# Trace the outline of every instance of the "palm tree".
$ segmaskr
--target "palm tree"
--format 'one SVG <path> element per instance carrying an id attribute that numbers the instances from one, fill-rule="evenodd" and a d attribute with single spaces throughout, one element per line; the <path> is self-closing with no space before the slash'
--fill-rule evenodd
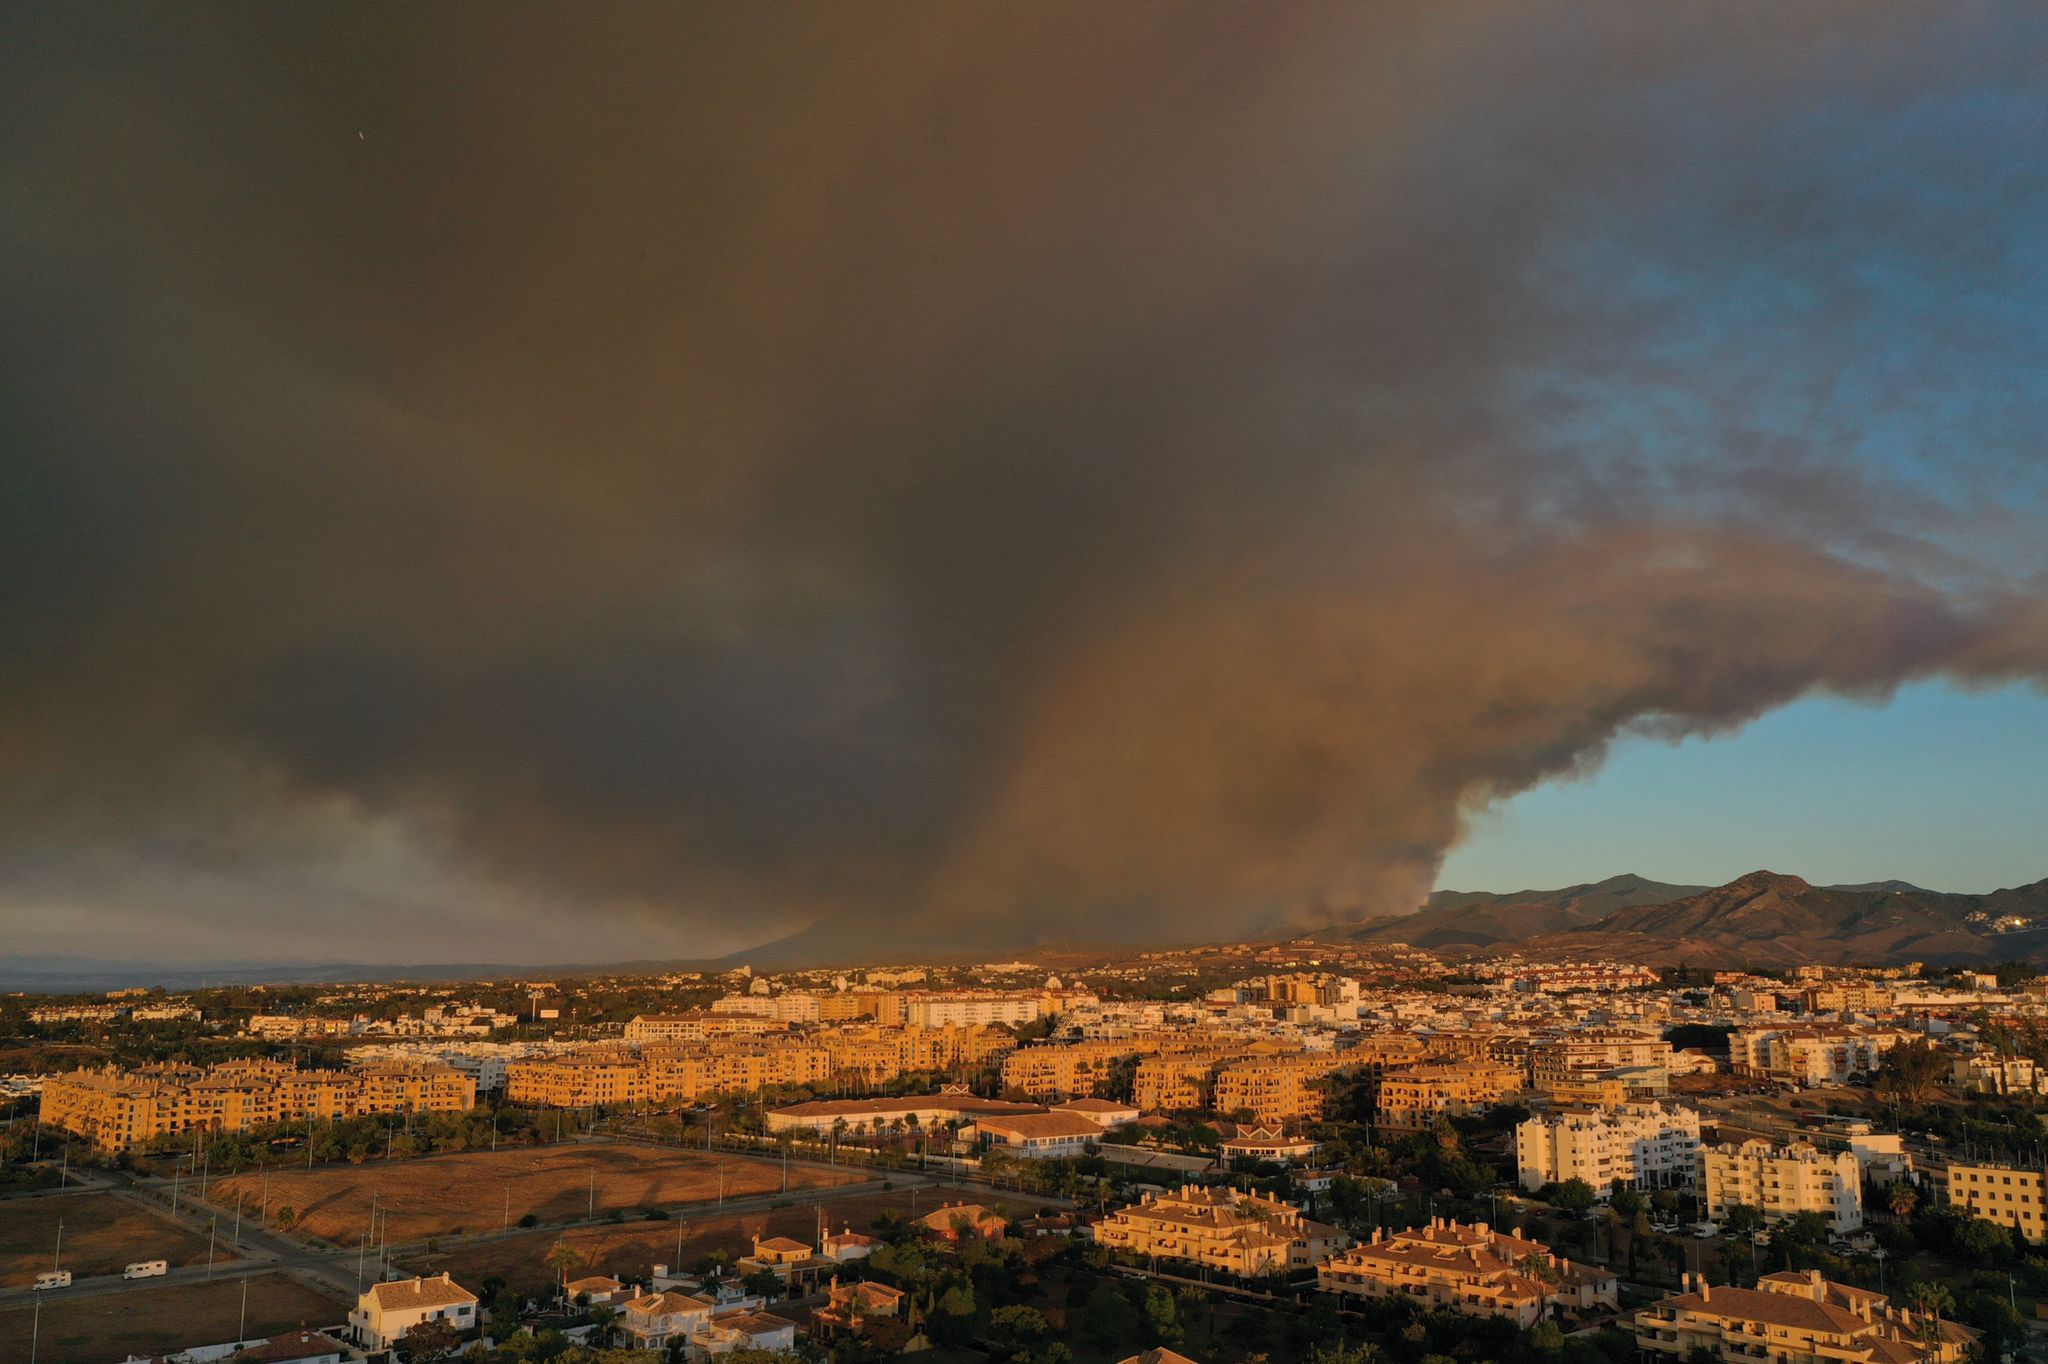
<path id="1" fill-rule="evenodd" d="M 1887 1191 L 1887 1204 L 1894 1217 L 1903 1220 L 1909 1218 L 1917 1208 L 1919 1197 L 1916 1190 L 1904 1180 L 1897 1180 L 1889 1185 Z"/>
<path id="2" fill-rule="evenodd" d="M 582 1252 L 566 1241 L 557 1241 L 546 1256 L 546 1263 L 558 1269 L 562 1285 L 566 1289 L 568 1276 L 572 1269 L 579 1267 L 586 1261 Z"/>
<path id="3" fill-rule="evenodd" d="M 1947 1286 L 1936 1282 L 1924 1280 L 1913 1285 L 1907 1296 L 1914 1310 L 1921 1315 L 1919 1330 L 1922 1340 L 1931 1344 L 1939 1339 L 1941 1332 L 1941 1319 L 1944 1312 L 1953 1313 L 1956 1305 L 1953 1294 Z"/>
<path id="4" fill-rule="evenodd" d="M 1531 1251 L 1523 1256 L 1516 1266 L 1520 1271 L 1538 1283 L 1539 1307 L 1539 1321 L 1548 1319 L 1549 1288 L 1558 1282 L 1557 1271 L 1547 1256 Z"/>

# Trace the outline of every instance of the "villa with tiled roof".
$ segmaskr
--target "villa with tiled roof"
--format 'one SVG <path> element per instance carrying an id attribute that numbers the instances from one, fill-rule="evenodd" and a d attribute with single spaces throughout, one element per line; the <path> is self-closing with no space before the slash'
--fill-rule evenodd
<path id="1" fill-rule="evenodd" d="M 1426 1227 L 1387 1233 L 1375 1230 L 1372 1239 L 1317 1267 L 1319 1286 L 1330 1293 L 1363 1297 L 1409 1297 L 1471 1315 L 1501 1316 L 1525 1328 L 1561 1311 L 1582 1313 L 1618 1307 L 1618 1282 L 1611 1272 L 1565 1260 L 1541 1242 L 1495 1230 L 1483 1222 L 1469 1225 L 1439 1218 Z"/>
<path id="2" fill-rule="evenodd" d="M 1349 1237 L 1338 1228 L 1312 1221 L 1290 1204 L 1225 1187 L 1211 1188 L 1189 1185 L 1176 1192 L 1149 1195 L 1140 1203 L 1119 1209 L 1094 1227 L 1094 1235 L 1100 1244 L 1141 1255 L 1188 1262 L 1244 1277 L 1256 1277 L 1312 1265 L 1349 1244 Z"/>
<path id="3" fill-rule="evenodd" d="M 1685 1275 L 1686 1291 L 1643 1308 L 1635 1317 L 1636 1341 L 1645 1358 L 1689 1359 L 1701 1350 L 1729 1364 L 1798 1364 L 1819 1358 L 1842 1364 L 1959 1364 L 1979 1333 L 1954 1322 L 1893 1307 L 1885 1295 L 1824 1279 L 1817 1270 L 1780 1272 L 1762 1277 L 1755 1289 L 1708 1285 L 1704 1275 Z"/>

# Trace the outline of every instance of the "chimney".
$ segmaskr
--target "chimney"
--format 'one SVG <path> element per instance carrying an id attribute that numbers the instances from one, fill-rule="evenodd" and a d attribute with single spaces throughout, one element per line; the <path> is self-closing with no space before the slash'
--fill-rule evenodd
<path id="1" fill-rule="evenodd" d="M 1710 1302 L 1711 1293 L 1709 1284 L 1703 1272 L 1698 1277 L 1698 1293 L 1702 1303 Z"/>

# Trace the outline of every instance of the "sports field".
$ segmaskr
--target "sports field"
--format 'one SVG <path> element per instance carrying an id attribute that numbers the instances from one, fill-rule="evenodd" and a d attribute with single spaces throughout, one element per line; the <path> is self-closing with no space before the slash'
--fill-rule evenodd
<path id="1" fill-rule="evenodd" d="M 216 1344 L 234 1341 L 241 1324 L 243 1286 L 239 1279 L 130 1289 L 67 1299 L 63 1289 L 47 1294 L 42 1302 L 36 1356 L 37 1364 L 104 1364 L 133 1356 L 155 1357 L 196 1344 Z M 283 1274 L 262 1274 L 247 1280 L 247 1337 L 266 1337 L 285 1330 L 339 1325 L 346 1319 L 348 1306 Z M 0 1311 L 0 1364 L 29 1364 L 32 1308 Z"/>
<path id="2" fill-rule="evenodd" d="M 37 1274 L 51 1270 L 58 1241 L 58 1223 L 62 1222 L 61 1266 L 79 1278 L 120 1273 L 129 1262 L 166 1258 L 173 1267 L 205 1263 L 208 1239 L 111 1193 L 96 1192 L 10 1200 L 0 1205 L 0 1286 L 19 1287 L 32 1283 Z M 235 1258 L 224 1226 L 215 1246 L 215 1263 L 221 1264 Z"/>
<path id="3" fill-rule="evenodd" d="M 390 1214 L 383 1234 L 394 1245 L 458 1233 L 497 1230 L 530 1213 L 545 1225 L 580 1220 L 594 1207 L 597 1216 L 617 1208 L 630 1216 L 646 1210 L 717 1200 L 722 1185 L 726 1199 L 777 1192 L 784 1187 L 784 1169 L 780 1161 L 626 1144 L 575 1144 L 475 1152 L 293 1172 L 273 1170 L 269 1177 L 268 1204 L 273 1227 L 286 1207 L 295 1213 L 293 1234 L 341 1245 L 355 1245 L 368 1229 L 373 1206 Z M 246 1173 L 216 1181 L 209 1195 L 215 1206 L 232 1205 L 239 1192 L 255 1207 L 263 1176 Z M 857 1181 L 867 1176 L 791 1166 L 786 1174 L 790 1190 Z"/>

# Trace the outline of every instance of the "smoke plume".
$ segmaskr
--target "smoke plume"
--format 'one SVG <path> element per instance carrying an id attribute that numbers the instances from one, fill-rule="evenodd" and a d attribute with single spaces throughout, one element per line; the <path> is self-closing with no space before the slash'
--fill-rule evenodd
<path id="1" fill-rule="evenodd" d="M 1816 690 L 1876 699 L 1917 678 L 1991 685 L 2048 671 L 2039 354 L 2048 217 L 2048 20 L 2020 10 L 1951 15 L 1823 4 L 1730 17 L 1723 7 L 1399 5 L 1217 9 L 1130 5 L 262 9 L 219 16 L 25 7 L 0 18 L 0 413 L 0 910 L 28 947 L 162 930 L 155 951 L 603 959 L 707 955 L 813 927 L 819 951 L 1236 934 L 1413 907 L 1473 810 L 1598 760 L 1619 735 L 1719 733 Z"/>

